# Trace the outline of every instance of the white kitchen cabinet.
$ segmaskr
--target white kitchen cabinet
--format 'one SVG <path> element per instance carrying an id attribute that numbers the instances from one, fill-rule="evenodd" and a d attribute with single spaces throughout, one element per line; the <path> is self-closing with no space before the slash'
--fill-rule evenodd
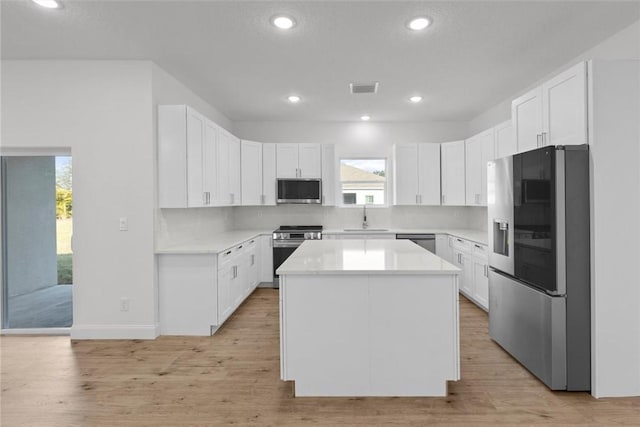
<path id="1" fill-rule="evenodd" d="M 512 119 L 513 133 L 518 152 L 522 152 L 535 149 L 541 146 L 542 127 L 542 89 L 539 87 L 528 92 L 512 101 Z"/>
<path id="2" fill-rule="evenodd" d="M 321 158 L 322 156 L 320 144 L 276 144 L 276 150 L 277 178 L 321 178 L 322 171 L 321 168 Z"/>
<path id="3" fill-rule="evenodd" d="M 262 205 L 276 205 L 276 144 L 272 143 L 264 143 L 262 146 L 263 160 L 262 171 L 263 172 L 262 179 Z"/>
<path id="4" fill-rule="evenodd" d="M 576 145 L 588 143 L 587 132 L 587 99 L 586 66 L 585 62 L 581 62 L 551 79 L 542 85 L 542 109 L 543 145 Z"/>
<path id="5" fill-rule="evenodd" d="M 259 247 L 257 237 L 248 241 L 245 248 L 247 261 L 247 277 L 245 289 L 245 297 L 249 295 L 258 285 L 259 281 L 259 270 L 258 255 Z"/>
<path id="6" fill-rule="evenodd" d="M 466 199 L 466 204 L 474 206 L 487 206 L 487 162 L 495 158 L 494 151 L 494 129 L 492 128 L 472 137 L 465 141 L 466 183 L 465 187 Z"/>
<path id="7" fill-rule="evenodd" d="M 241 184 L 242 206 L 261 205 L 263 201 L 263 145 L 258 142 L 242 140 L 241 143 Z"/>
<path id="8" fill-rule="evenodd" d="M 331 144 L 322 144 L 322 157 L 321 161 L 322 171 L 322 204 L 325 206 L 335 206 L 335 188 L 336 180 L 335 167 L 336 163 L 335 154 L 335 145 Z"/>
<path id="9" fill-rule="evenodd" d="M 474 243 L 473 248 L 472 263 L 473 261 L 473 285 L 472 294 L 475 302 L 481 306 L 484 310 L 488 310 L 488 268 L 489 270 L 487 248 L 488 247 Z"/>
<path id="10" fill-rule="evenodd" d="M 298 144 L 281 143 L 276 145 L 276 152 L 277 178 L 298 178 Z"/>
<path id="11" fill-rule="evenodd" d="M 394 205 L 440 205 L 440 144 L 396 144 L 393 148 L 393 178 L 394 192 L 393 201 Z"/>
<path id="12" fill-rule="evenodd" d="M 448 262 L 453 263 L 453 251 L 452 242 L 450 242 L 450 236 L 443 234 L 436 234 L 436 255 L 444 259 Z"/>
<path id="13" fill-rule="evenodd" d="M 241 204 L 241 153 L 240 140 L 224 129 L 219 127 L 218 130 L 218 187 L 216 205 L 221 206 L 236 206 Z"/>
<path id="14" fill-rule="evenodd" d="M 261 251 L 260 238 L 269 236 L 257 236 L 217 254 L 159 254 L 158 259 L 159 309 L 160 329 L 162 335 L 212 335 L 253 291 L 258 285 L 262 267 L 269 270 L 269 276 L 272 276 L 272 253 Z"/>
<path id="15" fill-rule="evenodd" d="M 160 105 L 158 109 L 158 168 L 159 190 L 159 208 L 175 208 L 198 207 L 211 205 L 213 201 L 212 194 L 215 190 L 216 182 L 216 153 L 215 149 L 216 139 L 215 129 L 211 130 L 214 125 L 198 112 L 185 105 Z"/>
<path id="16" fill-rule="evenodd" d="M 217 255 L 218 257 L 218 276 L 217 291 L 218 299 L 217 301 L 218 325 L 220 325 L 230 316 L 233 311 L 232 285 L 236 272 L 236 268 L 233 250 L 229 249 Z"/>
<path id="17" fill-rule="evenodd" d="M 454 259 L 454 265 L 455 265 L 462 270 L 459 279 L 459 288 L 462 293 L 470 297 L 473 295 L 473 271 L 472 250 L 471 243 L 461 238 L 454 237 L 453 249 Z"/>
<path id="18" fill-rule="evenodd" d="M 299 162 L 300 178 L 321 178 L 322 172 L 322 164 L 321 160 L 322 156 L 321 144 L 299 144 Z"/>
<path id="19" fill-rule="evenodd" d="M 513 134 L 513 129 L 511 120 L 508 120 L 494 127 L 495 153 L 495 158 L 499 158 L 509 156 L 514 154 L 517 152 L 517 148 Z"/>
<path id="20" fill-rule="evenodd" d="M 241 205 L 241 144 L 239 139 L 229 133 L 229 141 L 230 145 L 229 154 L 230 191 L 231 195 L 231 206 L 237 206 Z"/>
<path id="21" fill-rule="evenodd" d="M 456 237 L 451 237 L 453 249 L 453 264 L 462 270 L 459 276 L 459 289 L 467 298 L 485 310 L 488 310 L 488 259 L 487 246 Z"/>
<path id="22" fill-rule="evenodd" d="M 442 205 L 465 205 L 465 141 L 456 141 L 441 144 L 441 167 Z"/>
<path id="23" fill-rule="evenodd" d="M 512 124 L 518 152 L 526 151 L 548 145 L 571 145 L 588 143 L 587 124 L 587 98 L 586 67 L 584 62 L 580 62 L 534 89 L 518 98 L 512 101 Z"/>
<path id="24" fill-rule="evenodd" d="M 158 292 L 160 335 L 210 335 L 213 329 L 219 324 L 217 283 L 218 273 L 216 262 L 217 258 L 215 254 L 163 254 L 158 256 Z"/>
<path id="25" fill-rule="evenodd" d="M 273 243 L 271 235 L 264 235 L 259 237 L 259 283 L 273 283 Z"/>

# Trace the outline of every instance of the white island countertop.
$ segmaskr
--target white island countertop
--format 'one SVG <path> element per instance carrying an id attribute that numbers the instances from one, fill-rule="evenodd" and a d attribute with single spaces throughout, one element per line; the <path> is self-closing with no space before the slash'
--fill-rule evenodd
<path id="1" fill-rule="evenodd" d="M 364 274 L 368 273 L 385 274 L 458 274 L 461 270 L 439 257 L 408 240 L 371 240 L 350 239 L 346 240 L 307 240 L 277 269 L 277 275 L 322 274 Z"/>

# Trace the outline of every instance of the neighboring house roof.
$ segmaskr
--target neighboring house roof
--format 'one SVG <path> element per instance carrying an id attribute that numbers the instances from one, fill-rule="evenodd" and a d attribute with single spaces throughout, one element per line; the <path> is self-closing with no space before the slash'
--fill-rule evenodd
<path id="1" fill-rule="evenodd" d="M 352 166 L 341 164 L 341 181 L 373 181 L 384 182 L 386 178 L 372 173 Z"/>

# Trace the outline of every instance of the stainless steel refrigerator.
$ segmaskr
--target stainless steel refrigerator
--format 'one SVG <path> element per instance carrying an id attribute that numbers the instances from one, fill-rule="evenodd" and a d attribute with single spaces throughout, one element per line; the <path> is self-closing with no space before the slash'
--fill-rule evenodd
<path id="1" fill-rule="evenodd" d="M 589 179 L 588 145 L 574 146 L 549 146 L 492 161 L 488 165 L 489 278 L 489 334 L 493 339 L 531 372 L 553 390 L 591 390 L 590 320 Z"/>

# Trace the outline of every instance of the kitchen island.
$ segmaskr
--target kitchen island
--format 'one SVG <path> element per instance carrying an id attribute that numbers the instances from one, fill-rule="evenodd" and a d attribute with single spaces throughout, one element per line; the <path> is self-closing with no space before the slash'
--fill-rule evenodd
<path id="1" fill-rule="evenodd" d="M 457 282 L 458 268 L 408 240 L 320 240 L 304 242 L 276 271 L 280 276 L 280 314 L 281 380 L 295 381 L 295 396 L 446 396 L 448 381 L 459 380 L 458 286 Z"/>

